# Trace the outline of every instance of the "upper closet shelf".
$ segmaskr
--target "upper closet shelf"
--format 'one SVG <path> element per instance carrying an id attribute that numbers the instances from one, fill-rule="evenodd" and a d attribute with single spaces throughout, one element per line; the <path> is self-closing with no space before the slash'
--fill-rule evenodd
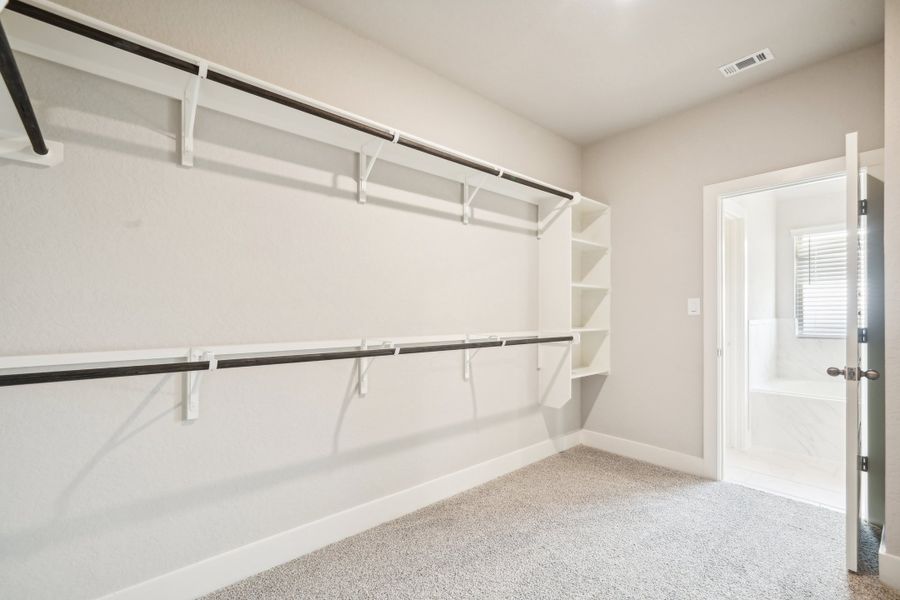
<path id="1" fill-rule="evenodd" d="M 598 216 L 606 212 L 609 207 L 604 203 L 584 197 L 573 207 L 577 217 L 588 215 Z"/>
<path id="2" fill-rule="evenodd" d="M 579 205 L 596 203 L 571 192 L 352 114 L 116 27 L 44 0 L 11 0 L 1 14 L 12 46 L 15 50 L 176 99 L 183 102 L 183 149 L 191 153 L 197 106 L 207 108 L 359 153 L 362 164 L 373 165 L 376 158 L 534 204 L 569 200 Z M 181 160 L 187 167 L 191 164 L 189 155 Z"/>

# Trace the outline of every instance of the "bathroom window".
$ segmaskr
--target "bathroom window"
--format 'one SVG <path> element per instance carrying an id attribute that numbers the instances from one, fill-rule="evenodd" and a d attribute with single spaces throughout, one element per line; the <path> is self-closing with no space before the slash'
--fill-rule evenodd
<path id="1" fill-rule="evenodd" d="M 823 338 L 843 338 L 846 334 L 847 291 L 846 261 L 847 257 L 846 232 L 843 226 L 828 227 L 794 231 L 795 317 L 796 336 L 800 337 Z"/>

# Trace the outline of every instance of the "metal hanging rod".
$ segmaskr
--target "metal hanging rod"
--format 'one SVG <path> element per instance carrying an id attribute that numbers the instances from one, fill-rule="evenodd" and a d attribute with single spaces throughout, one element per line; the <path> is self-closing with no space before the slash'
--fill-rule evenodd
<path id="1" fill-rule="evenodd" d="M 432 344 L 413 344 L 390 347 L 378 347 L 356 350 L 341 350 L 292 354 L 281 354 L 213 360 L 183 361 L 135 365 L 44 371 L 0 375 L 0 387 L 56 382 L 85 380 L 168 373 L 175 373 L 284 364 L 381 357 L 386 356 L 471 349 L 575 341 L 574 335 L 511 338 L 464 342 L 455 342 Z"/>
<path id="2" fill-rule="evenodd" d="M 206 79 L 314 116 L 318 117 L 396 144 L 540 191 L 570 200 L 576 198 L 573 193 L 529 178 L 472 158 L 346 114 L 281 94 L 255 84 L 213 69 L 207 69 Z M 80 22 L 20 0 L 10 0 L 6 8 L 12 11 L 96 41 L 194 75 L 201 75 L 200 65 Z"/>
<path id="3" fill-rule="evenodd" d="M 1 23 L 0 26 L 0 71 L 35 154 L 43 156 L 49 154 L 49 149 L 45 141 L 36 116 L 30 101 L 27 91 L 16 62 L 10 45 Z"/>

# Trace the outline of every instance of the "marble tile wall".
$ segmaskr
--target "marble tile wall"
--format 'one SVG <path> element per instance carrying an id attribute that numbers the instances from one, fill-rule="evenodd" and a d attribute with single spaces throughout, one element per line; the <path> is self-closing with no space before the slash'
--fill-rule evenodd
<path id="1" fill-rule="evenodd" d="M 777 378 L 784 379 L 817 381 L 830 379 L 824 370 L 831 366 L 843 366 L 846 347 L 844 339 L 824 338 L 798 338 L 795 334 L 794 319 L 777 319 L 776 332 L 777 345 L 776 350 Z"/>

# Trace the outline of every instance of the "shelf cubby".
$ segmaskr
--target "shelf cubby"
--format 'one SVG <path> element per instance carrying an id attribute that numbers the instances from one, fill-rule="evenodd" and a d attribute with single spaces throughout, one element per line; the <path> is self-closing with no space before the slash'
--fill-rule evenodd
<path id="1" fill-rule="evenodd" d="M 579 335 L 580 343 L 573 347 L 571 379 L 576 380 L 586 377 L 608 375 L 610 367 L 610 298 L 611 276 L 611 211 L 607 205 L 584 198 L 573 207 L 571 234 L 571 330 Z"/>
<path id="2" fill-rule="evenodd" d="M 610 263 L 609 248 L 605 246 L 595 247 L 582 246 L 573 243 L 571 264 L 572 268 L 571 278 L 573 286 L 595 286 L 608 289 L 610 282 Z"/>
<path id="3" fill-rule="evenodd" d="M 582 333 L 580 343 L 574 347 L 572 364 L 573 368 L 573 374 L 578 373 L 582 376 L 586 373 L 590 372 L 595 374 L 608 373 L 609 369 L 609 356 L 608 331 Z"/>
<path id="4" fill-rule="evenodd" d="M 573 288 L 572 301 L 572 330 L 583 329 L 594 329 L 609 330 L 609 290 L 604 288 Z"/>
<path id="5" fill-rule="evenodd" d="M 574 207 L 572 218 L 572 231 L 573 243 L 577 240 L 584 242 L 593 243 L 608 247 L 610 240 L 610 210 L 606 205 L 583 197 L 580 202 Z"/>

